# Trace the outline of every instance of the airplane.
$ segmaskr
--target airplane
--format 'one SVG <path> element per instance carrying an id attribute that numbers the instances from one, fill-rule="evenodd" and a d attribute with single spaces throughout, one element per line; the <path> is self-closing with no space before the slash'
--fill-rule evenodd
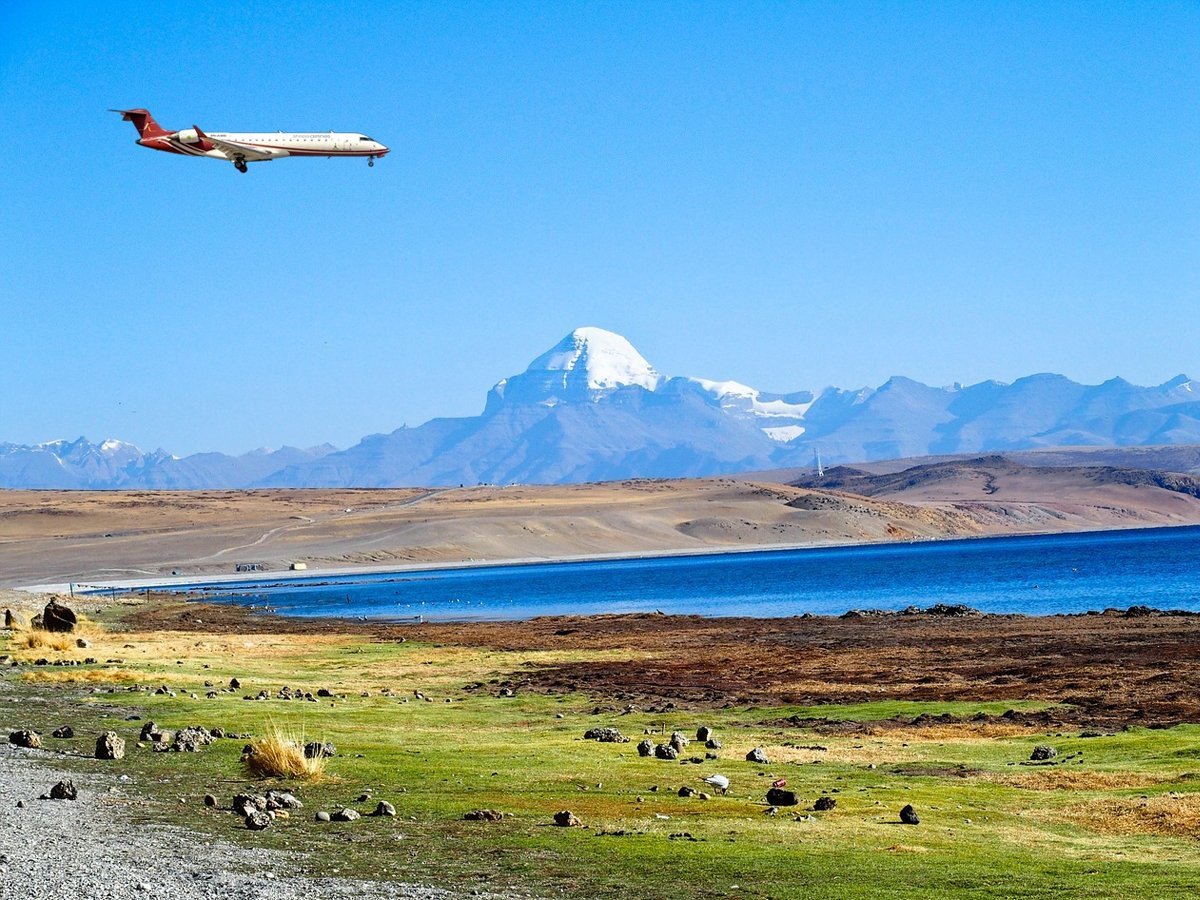
<path id="1" fill-rule="evenodd" d="M 267 161 L 292 156 L 367 157 L 369 166 L 389 152 L 388 147 L 361 133 L 287 133 L 282 131 L 271 133 L 206 133 L 195 125 L 188 129 L 170 132 L 160 126 L 146 109 L 109 110 L 121 114 L 123 121 L 132 121 L 140 135 L 137 144 L 151 149 L 183 155 L 198 156 L 231 161 L 239 172 L 245 173 L 249 162 Z"/>

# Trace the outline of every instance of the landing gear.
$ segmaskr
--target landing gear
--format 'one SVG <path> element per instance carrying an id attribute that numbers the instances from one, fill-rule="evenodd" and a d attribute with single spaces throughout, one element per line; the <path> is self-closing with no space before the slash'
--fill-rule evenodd
<path id="1" fill-rule="evenodd" d="M 373 167 L 375 163 L 375 159 L 373 156 L 368 158 L 368 165 L 369 167 Z"/>
<path id="2" fill-rule="evenodd" d="M 246 163 L 244 159 L 239 157 L 234 160 L 235 167 L 240 173 L 244 173 L 248 172 Z"/>

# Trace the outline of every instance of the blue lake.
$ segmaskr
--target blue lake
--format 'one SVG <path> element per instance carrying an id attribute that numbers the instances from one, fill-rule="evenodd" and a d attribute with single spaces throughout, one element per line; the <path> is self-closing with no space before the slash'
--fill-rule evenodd
<path id="1" fill-rule="evenodd" d="M 191 585 L 214 601 L 268 606 L 284 615 L 444 620 L 521 619 L 545 615 L 647 612 L 712 616 L 784 617 L 805 614 L 840 614 L 851 609 L 894 609 L 957 602 L 988 612 L 1037 615 L 1080 612 L 1143 604 L 1159 608 L 1200 611 L 1200 526 L 1103 532 L 616 560 L 511 565 L 332 577 L 315 572 L 308 576 L 270 581 Z"/>

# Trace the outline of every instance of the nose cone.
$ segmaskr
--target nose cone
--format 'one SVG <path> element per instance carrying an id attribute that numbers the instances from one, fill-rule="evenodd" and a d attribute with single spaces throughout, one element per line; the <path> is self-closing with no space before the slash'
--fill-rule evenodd
<path id="1" fill-rule="evenodd" d="M 382 157 L 386 155 L 390 152 L 390 148 L 384 145 L 380 144 L 380 149 L 377 153 L 378 157 Z"/>

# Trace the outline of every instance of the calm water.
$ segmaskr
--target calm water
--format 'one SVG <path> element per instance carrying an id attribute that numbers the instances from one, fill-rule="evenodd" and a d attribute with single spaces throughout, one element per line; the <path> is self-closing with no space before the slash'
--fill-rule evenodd
<path id="1" fill-rule="evenodd" d="M 1067 535 L 1039 536 L 609 561 L 521 565 L 332 578 L 318 574 L 286 582 L 209 585 L 212 599 L 240 604 L 267 604 L 284 615 L 392 618 L 423 616 L 427 619 L 519 619 L 542 615 L 656 611 L 711 616 L 792 616 L 804 613 L 835 614 L 858 608 L 897 609 L 916 604 L 963 603 L 984 611 L 1035 614 L 1067 613 L 1143 604 L 1166 609 L 1200 610 L 1200 526 Z"/>

